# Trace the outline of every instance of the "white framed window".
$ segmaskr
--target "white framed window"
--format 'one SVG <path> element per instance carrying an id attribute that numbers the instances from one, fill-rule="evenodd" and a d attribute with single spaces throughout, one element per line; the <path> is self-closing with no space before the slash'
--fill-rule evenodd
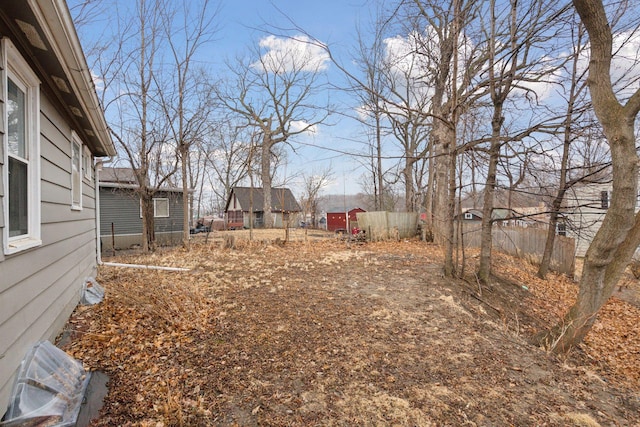
<path id="1" fill-rule="evenodd" d="M 560 236 L 567 236 L 567 228 L 565 223 L 560 222 L 556 224 L 556 234 Z"/>
<path id="2" fill-rule="evenodd" d="M 71 151 L 71 208 L 74 210 L 81 210 L 82 208 L 82 144 L 75 132 L 72 132 Z"/>
<path id="3" fill-rule="evenodd" d="M 5 254 L 10 254 L 41 245 L 40 168 L 40 148 L 39 139 L 40 129 L 39 110 L 39 89 L 40 81 L 9 39 L 0 41 L 4 59 L 1 86 L 2 97 L 5 101 L 4 105 L 3 152 L 4 156 L 3 181 L 5 192 L 3 203 L 4 212 L 3 247 Z"/>
<path id="4" fill-rule="evenodd" d="M 85 179 L 91 181 L 93 177 L 93 160 L 92 155 L 88 148 L 86 147 L 85 147 L 83 155 L 83 167 L 84 175 Z"/>
<path id="5" fill-rule="evenodd" d="M 468 212 L 464 213 L 464 219 L 467 220 L 472 220 L 473 218 L 473 214 Z"/>
<path id="6" fill-rule="evenodd" d="M 169 217 L 169 199 L 167 198 L 155 198 L 153 199 L 154 207 L 154 217 Z"/>

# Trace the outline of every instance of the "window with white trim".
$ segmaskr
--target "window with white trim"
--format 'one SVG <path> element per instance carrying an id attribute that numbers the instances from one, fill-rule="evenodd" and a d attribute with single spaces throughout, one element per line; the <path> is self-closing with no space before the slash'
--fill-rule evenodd
<path id="1" fill-rule="evenodd" d="M 473 214 L 468 212 L 467 212 L 465 213 L 464 214 L 464 219 L 467 220 L 473 220 Z"/>
<path id="2" fill-rule="evenodd" d="M 39 123 L 39 79 L 9 39 L 4 38 L 1 43 L 4 58 L 2 80 L 2 97 L 5 101 L 4 106 L 3 152 L 5 165 L 2 176 L 5 192 L 3 199 L 4 216 L 3 247 L 5 254 L 10 254 L 41 245 L 40 222 L 40 170 Z"/>
<path id="3" fill-rule="evenodd" d="M 155 198 L 153 199 L 154 207 L 154 217 L 169 217 L 169 199 L 167 198 Z"/>
<path id="4" fill-rule="evenodd" d="M 82 210 L 82 204 L 82 145 L 75 132 L 72 132 L 71 155 L 71 185 L 72 201 L 71 206 L 73 210 Z"/>
<path id="5" fill-rule="evenodd" d="M 87 147 L 86 146 L 83 155 L 83 166 L 84 176 L 88 181 L 92 180 L 93 161 L 91 153 Z"/>

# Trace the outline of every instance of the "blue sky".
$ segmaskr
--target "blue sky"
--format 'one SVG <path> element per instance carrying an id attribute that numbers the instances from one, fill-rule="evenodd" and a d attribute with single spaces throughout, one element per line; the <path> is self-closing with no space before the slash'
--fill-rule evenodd
<path id="1" fill-rule="evenodd" d="M 272 33 L 277 35 L 296 34 L 291 30 L 295 25 L 322 42 L 330 46 L 333 52 L 344 58 L 355 43 L 356 28 L 359 22 L 364 22 L 368 19 L 372 2 L 365 0 L 328 0 L 320 1 L 298 0 L 241 0 L 212 2 L 212 9 L 219 5 L 218 13 L 213 19 L 218 30 L 210 43 L 202 49 L 197 62 L 209 69 L 212 76 L 221 76 L 225 71 L 225 61 L 247 52 L 250 46 L 256 46 L 260 39 Z M 295 153 L 288 149 L 288 163 L 278 174 L 279 182 L 285 181 L 297 194 L 301 194 L 302 175 L 331 168 L 335 181 L 323 191 L 328 194 L 354 194 L 360 192 L 360 176 L 365 172 L 354 157 L 342 155 L 332 149 L 349 152 L 362 152 L 365 140 L 362 126 L 352 121 L 333 115 L 330 120 L 333 126 L 320 126 L 315 135 L 299 136 L 292 143 Z M 108 9 L 117 7 L 122 14 L 135 3 L 129 0 L 104 0 L 100 4 L 107 12 L 95 16 L 91 24 L 80 28 L 79 33 L 83 45 L 89 45 L 92 37 L 98 37 L 105 31 L 110 31 L 115 25 L 115 11 Z M 332 81 L 343 79 L 332 64 L 328 64 L 327 76 Z M 353 102 L 335 99 L 341 95 L 332 92 L 332 100 L 342 102 Z M 68 0 L 70 7 L 82 0 Z"/>
<path id="2" fill-rule="evenodd" d="M 241 0 L 233 2 L 222 2 L 220 16 L 224 24 L 221 32 L 224 36 L 223 44 L 236 45 L 231 39 L 235 39 L 239 41 L 247 40 L 247 36 L 251 36 L 251 30 L 246 29 L 253 27 L 263 27 L 265 23 L 280 26 L 291 26 L 287 21 L 287 17 L 311 34 L 328 43 L 341 42 L 353 35 L 354 25 L 362 15 L 368 16 L 367 0 L 327 0 L 321 1 L 299 0 L 279 0 L 271 2 L 267 0 Z"/>
<path id="3" fill-rule="evenodd" d="M 328 0 L 320 1 L 298 0 L 266 0 L 212 1 L 212 5 L 220 4 L 219 13 L 212 19 L 218 30 L 213 40 L 201 50 L 199 62 L 207 68 L 212 76 L 221 77 L 227 72 L 225 60 L 244 55 L 263 38 L 272 33 L 278 35 L 296 35 L 292 29 L 295 25 L 330 47 L 342 64 L 351 65 L 350 54 L 356 46 L 357 27 L 370 28 L 369 22 L 376 6 L 381 0 Z M 367 169 L 361 165 L 367 162 L 366 158 L 348 155 L 343 153 L 365 153 L 369 139 L 363 126 L 339 115 L 331 115 L 330 120 L 332 126 L 320 126 L 315 134 L 296 137 L 290 141 L 295 150 L 288 149 L 288 163 L 278 171 L 277 185 L 284 181 L 299 196 L 302 189 L 302 174 L 308 175 L 329 168 L 333 171 L 334 182 L 324 190 L 325 194 L 354 194 L 361 191 L 361 178 Z M 135 4 L 133 0 L 96 0 L 96 4 L 106 8 L 103 12 L 95 17 L 91 24 L 79 30 L 80 39 L 85 47 L 91 44 L 91 38 L 116 29 L 116 7 L 124 14 L 124 10 Z M 331 94 L 333 103 L 350 105 L 352 115 L 358 102 L 334 90 Z M 344 83 L 344 79 L 333 64 L 328 64 L 327 76 L 331 82 Z M 404 37 L 389 39 L 387 46 L 392 52 L 403 52 Z M 625 55 L 635 61 L 640 40 L 636 40 Z M 535 88 L 539 96 L 551 96 L 550 86 Z M 388 156 L 397 151 L 389 141 L 383 154 Z M 630 65 L 624 61 L 618 68 L 624 72 L 630 70 Z M 71 6 L 83 0 L 68 0 Z"/>
<path id="4" fill-rule="evenodd" d="M 223 24 L 218 34 L 219 38 L 212 46 L 230 56 L 240 53 L 250 44 L 267 35 L 266 31 L 278 32 L 268 27 L 291 29 L 295 25 L 327 45 L 344 59 L 354 46 L 357 25 L 368 20 L 370 12 L 369 8 L 372 3 L 365 0 L 334 0 L 316 1 L 302 0 L 296 1 L 290 0 L 280 1 L 243 0 L 235 2 L 224 2 L 219 13 L 220 20 Z M 338 151 L 358 152 L 363 149 L 360 143 L 350 141 L 360 139 L 364 143 L 362 126 L 350 120 L 333 116 L 330 120 L 333 126 L 321 126 L 316 136 L 297 138 L 306 145 L 297 145 L 296 153 L 289 152 L 289 163 L 284 178 L 292 187 L 301 186 L 301 173 L 309 174 L 313 170 L 318 172 L 330 167 L 335 179 L 325 192 L 335 194 L 354 194 L 360 191 L 360 176 L 364 171 L 357 160 L 339 153 Z M 343 79 L 333 65 L 329 63 L 328 76 L 333 81 Z M 308 146 L 314 145 L 331 149 L 314 149 Z M 339 95 L 332 93 L 332 99 Z"/>

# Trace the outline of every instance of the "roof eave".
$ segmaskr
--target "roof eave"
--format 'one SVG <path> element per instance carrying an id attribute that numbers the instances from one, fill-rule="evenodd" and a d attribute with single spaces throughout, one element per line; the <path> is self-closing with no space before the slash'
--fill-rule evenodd
<path id="1" fill-rule="evenodd" d="M 140 188 L 138 184 L 125 183 L 105 182 L 99 182 L 99 187 L 110 188 L 114 188 L 125 189 L 136 190 Z M 154 191 L 167 192 L 179 193 L 183 193 L 183 189 L 176 187 L 160 187 L 156 188 L 153 188 Z M 191 188 L 187 192 L 192 195 L 195 191 L 195 189 Z"/>
<path id="2" fill-rule="evenodd" d="M 84 130 L 94 133 L 98 146 L 94 154 L 113 156 L 117 155 L 115 147 L 111 138 L 103 111 L 97 96 L 94 83 L 92 78 L 70 14 L 65 0 L 28 0 L 29 5 L 56 54 L 74 92 L 77 96 L 82 110 L 90 124 L 92 129 Z"/>

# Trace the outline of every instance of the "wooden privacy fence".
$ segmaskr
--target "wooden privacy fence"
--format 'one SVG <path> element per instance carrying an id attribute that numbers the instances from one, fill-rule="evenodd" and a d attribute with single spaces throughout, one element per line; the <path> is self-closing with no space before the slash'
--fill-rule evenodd
<path id="1" fill-rule="evenodd" d="M 418 214 L 414 212 L 393 212 L 380 211 L 376 212 L 360 212 L 356 214 L 359 229 L 366 231 L 367 239 L 373 241 L 406 238 L 415 236 L 417 231 Z"/>
<path id="2" fill-rule="evenodd" d="M 541 261 L 545 245 L 547 230 L 535 228 L 509 227 L 501 227 L 494 225 L 492 229 L 492 243 L 494 249 L 537 263 Z M 575 265 L 575 239 L 563 236 L 556 236 L 553 251 L 550 268 L 555 271 L 573 277 Z M 481 231 L 479 224 L 463 224 L 463 239 L 465 247 L 480 247 Z"/>

